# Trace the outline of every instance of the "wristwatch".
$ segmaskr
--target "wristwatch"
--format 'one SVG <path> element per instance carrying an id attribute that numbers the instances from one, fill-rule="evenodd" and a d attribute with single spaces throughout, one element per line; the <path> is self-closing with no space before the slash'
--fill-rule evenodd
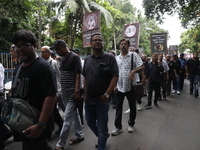
<path id="1" fill-rule="evenodd" d="M 104 94 L 106 98 L 109 98 L 110 95 L 105 93 L 106 94 Z"/>
<path id="2" fill-rule="evenodd" d="M 42 122 L 38 121 L 37 124 L 40 128 L 45 129 L 47 124 L 46 122 Z"/>

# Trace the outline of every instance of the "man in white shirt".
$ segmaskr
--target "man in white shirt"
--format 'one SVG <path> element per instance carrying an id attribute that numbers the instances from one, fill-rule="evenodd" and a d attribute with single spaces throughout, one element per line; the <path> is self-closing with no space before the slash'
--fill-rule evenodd
<path id="1" fill-rule="evenodd" d="M 40 54 L 41 52 L 41 57 L 47 61 L 52 66 L 56 73 L 57 91 L 58 90 L 56 94 L 57 100 L 58 101 L 60 101 L 61 88 L 60 79 L 61 76 L 59 68 L 60 67 L 57 61 L 52 58 L 51 55 L 51 51 L 49 46 L 45 46 L 41 47 L 41 49 Z M 54 134 L 59 135 L 62 128 L 63 122 L 63 121 L 55 105 L 54 111 L 54 115 L 55 123 L 58 125 L 59 129 L 59 130 Z M 50 139 L 51 137 L 51 132 L 50 135 L 48 135 L 46 136 L 50 136 L 46 138 Z"/>
<path id="2" fill-rule="evenodd" d="M 140 81 L 138 72 L 140 72 L 144 69 L 142 60 L 141 59 L 139 55 L 134 52 L 130 52 L 129 49 L 130 45 L 130 41 L 126 39 L 122 39 L 119 43 L 121 54 L 116 57 L 119 69 L 119 78 L 117 84 L 117 90 L 118 90 L 116 95 L 117 97 L 116 109 L 115 122 L 115 129 L 110 133 L 114 136 L 117 135 L 122 132 L 123 132 L 122 127 L 122 122 L 121 124 L 122 118 L 122 113 L 124 97 L 126 96 L 128 100 L 129 104 L 130 111 L 128 125 L 129 123 L 128 132 L 131 133 L 135 131 L 134 127 L 136 115 L 136 106 L 134 97 L 131 91 L 131 82 L 134 83 L 136 83 Z M 133 70 L 131 70 L 131 58 L 133 55 Z"/>

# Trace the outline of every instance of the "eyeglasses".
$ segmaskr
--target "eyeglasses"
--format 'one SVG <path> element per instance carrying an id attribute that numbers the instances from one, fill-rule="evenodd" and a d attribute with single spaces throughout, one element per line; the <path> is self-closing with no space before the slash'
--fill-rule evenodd
<path id="1" fill-rule="evenodd" d="M 27 47 L 32 45 L 32 43 L 23 43 L 25 44 L 17 45 L 16 45 L 12 47 L 14 51 L 16 51 L 20 48 L 23 49 L 27 48 Z"/>
<path id="2" fill-rule="evenodd" d="M 95 43 L 97 42 L 102 43 L 104 41 L 101 39 L 96 39 L 94 40 L 91 41 Z"/>

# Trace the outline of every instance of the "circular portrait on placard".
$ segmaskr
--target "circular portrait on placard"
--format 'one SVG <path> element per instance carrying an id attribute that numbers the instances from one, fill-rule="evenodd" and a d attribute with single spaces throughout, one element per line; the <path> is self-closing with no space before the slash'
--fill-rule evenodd
<path id="1" fill-rule="evenodd" d="M 127 37 L 131 37 L 135 35 L 136 31 L 136 27 L 133 25 L 129 25 L 125 30 L 125 34 Z"/>
<path id="2" fill-rule="evenodd" d="M 92 13 L 93 14 L 88 15 L 85 21 L 85 25 L 88 30 L 91 30 L 95 28 L 97 23 L 97 16 L 96 15 Z"/>
<path id="3" fill-rule="evenodd" d="M 162 44 L 158 44 L 154 46 L 154 49 L 158 51 L 161 51 L 165 48 L 164 47 Z"/>

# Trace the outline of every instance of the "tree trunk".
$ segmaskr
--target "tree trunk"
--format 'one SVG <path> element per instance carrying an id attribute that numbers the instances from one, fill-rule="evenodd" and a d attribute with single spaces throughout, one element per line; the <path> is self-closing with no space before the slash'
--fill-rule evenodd
<path id="1" fill-rule="evenodd" d="M 49 37 L 52 37 L 52 12 L 51 14 L 52 8 L 52 0 L 50 0 L 50 16 L 49 14 L 50 18 L 49 31 Z"/>
<path id="2" fill-rule="evenodd" d="M 42 5 L 40 0 L 38 2 L 39 11 L 38 9 L 38 13 L 39 16 L 38 21 L 38 51 L 40 51 L 41 47 L 41 37 L 42 27 L 42 23 L 41 10 Z"/>
<path id="3" fill-rule="evenodd" d="M 77 20 L 79 13 L 80 9 L 80 7 L 77 11 L 75 18 L 76 18 L 74 23 L 70 29 L 70 49 L 73 49 L 76 35 L 76 33 L 78 18 Z"/>

